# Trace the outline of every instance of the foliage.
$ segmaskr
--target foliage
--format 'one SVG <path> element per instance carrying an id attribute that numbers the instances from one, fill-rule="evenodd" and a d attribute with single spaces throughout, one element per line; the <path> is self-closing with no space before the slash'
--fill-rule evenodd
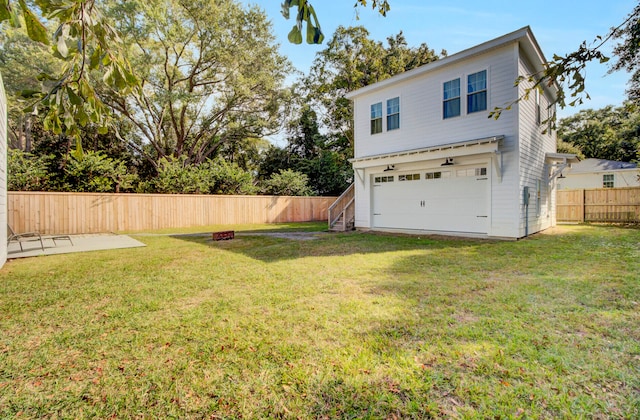
<path id="1" fill-rule="evenodd" d="M 307 26 L 305 39 L 308 44 L 322 44 L 324 37 L 314 8 L 308 0 L 285 0 L 282 4 L 282 15 L 288 20 L 290 16 L 290 9 L 297 6 L 296 23 L 288 35 L 289 42 L 296 44 L 301 44 L 303 39 L 302 32 L 303 21 Z M 390 10 L 390 6 L 387 0 L 372 0 L 371 5 L 374 10 L 376 9 L 383 17 Z M 367 0 L 356 0 L 353 8 L 360 6 L 367 7 Z"/>
<path id="2" fill-rule="evenodd" d="M 580 160 L 585 159 L 585 155 L 579 147 L 565 141 L 558 137 L 557 142 L 557 152 L 560 153 L 575 154 Z"/>
<path id="3" fill-rule="evenodd" d="M 252 234 L 243 226 L 219 226 L 187 231 L 242 230 L 236 241 L 211 242 L 210 235 L 148 235 L 136 237 L 147 247 L 14 260 L 0 269 L 0 355 L 2 362 L 0 418 L 297 418 L 400 419 L 449 418 L 472 419 L 639 418 L 640 406 L 638 366 L 640 311 L 639 229 L 580 226 L 567 226 L 517 242 L 366 234 L 317 235 L 319 239 L 302 241 Z M 275 226 L 251 226 L 252 232 L 279 232 Z"/>
<path id="4" fill-rule="evenodd" d="M 73 153 L 62 158 L 53 154 L 44 154 L 36 155 L 15 149 L 8 149 L 8 189 L 15 191 L 64 191 L 87 192 L 123 192 L 132 190 L 137 181 L 137 175 L 128 173 L 125 162 L 108 157 L 102 152 L 89 151 L 76 158 Z"/>
<path id="5" fill-rule="evenodd" d="M 68 186 L 68 190 L 78 192 L 123 192 L 132 190 L 137 181 L 137 175 L 128 173 L 127 167 L 124 162 L 115 160 L 100 152 L 89 151 L 79 156 L 71 155 L 64 169 L 66 174 L 65 181 Z"/>
<path id="6" fill-rule="evenodd" d="M 622 25 L 612 30 L 612 34 L 614 38 L 621 40 L 614 49 L 613 53 L 617 58 L 617 62 L 612 66 L 611 71 L 625 70 L 632 74 L 627 92 L 629 99 L 640 106 L 640 4 L 638 4 L 629 16 L 627 21 Z"/>
<path id="7" fill-rule="evenodd" d="M 253 185 L 251 173 L 241 170 L 237 165 L 228 162 L 221 158 L 206 161 L 199 164 L 188 164 L 186 156 L 175 158 L 160 158 L 157 176 L 140 187 L 145 192 L 152 192 L 178 194 L 253 194 L 256 190 Z"/>
<path id="8" fill-rule="evenodd" d="M 577 148 L 583 153 L 586 158 L 596 158 L 628 162 L 640 159 L 640 112 L 638 108 L 629 105 L 620 107 L 609 106 L 596 110 L 591 109 L 583 110 L 569 117 L 563 119 L 559 122 L 558 139 Z"/>
<path id="9" fill-rule="evenodd" d="M 7 159 L 7 171 L 8 175 L 7 184 L 8 191 L 47 191 L 49 180 L 50 175 L 48 169 L 50 159 L 46 156 L 35 156 L 29 153 L 14 149 L 9 149 Z"/>
<path id="10" fill-rule="evenodd" d="M 288 35 L 289 42 L 296 44 L 302 44 L 302 30 L 303 22 L 306 22 L 307 26 L 306 35 L 306 42 L 309 44 L 320 44 L 324 41 L 324 36 L 319 25 L 317 16 L 313 7 L 307 0 L 284 0 L 282 7 L 282 13 L 285 19 L 289 19 L 290 13 L 290 8 L 297 6 L 296 23 Z"/>
<path id="11" fill-rule="evenodd" d="M 26 1 L 0 0 L 0 22 L 7 21 L 14 27 L 25 24 L 28 36 L 33 40 L 45 44 L 52 42 L 53 55 L 65 63 L 60 72 L 52 74 L 43 72 L 37 77 L 43 84 L 37 89 L 23 92 L 24 96 L 34 99 L 32 106 L 34 114 L 41 110 L 45 113 L 44 124 L 45 128 L 57 134 L 64 132 L 68 135 L 79 138 L 79 128 L 91 123 L 96 124 L 100 132 L 106 132 L 106 127 L 110 124 L 108 110 L 96 93 L 97 82 L 90 77 L 91 71 L 101 71 L 104 75 L 100 82 L 123 94 L 127 94 L 138 86 L 138 82 L 125 58 L 120 52 L 121 41 L 117 34 L 106 22 L 94 0 L 40 0 L 36 2 L 37 9 L 32 10 Z M 48 31 L 39 19 L 39 15 L 50 21 L 58 21 L 58 26 L 50 40 Z"/>
<path id="12" fill-rule="evenodd" d="M 528 97 L 535 89 L 541 89 L 544 85 L 556 87 L 556 103 L 561 107 L 581 105 L 585 99 L 590 99 L 586 86 L 585 76 L 587 63 L 596 61 L 602 64 L 609 62 L 610 58 L 601 50 L 611 39 L 623 38 L 623 42 L 617 45 L 613 52 L 618 57 L 618 61 L 612 66 L 610 71 L 624 69 L 635 72 L 630 82 L 629 99 L 637 102 L 640 77 L 640 68 L 638 64 L 640 57 L 640 4 L 628 16 L 625 21 L 616 27 L 611 29 L 605 37 L 598 36 L 589 46 L 585 40 L 577 50 L 564 56 L 554 55 L 553 59 L 544 64 L 544 69 L 540 72 L 526 76 L 519 76 L 516 81 L 516 86 L 525 81 L 533 83 L 525 89 L 523 95 L 510 104 L 504 107 L 496 107 L 489 113 L 489 117 L 498 119 L 503 111 L 510 109 L 512 105 Z M 555 115 L 551 115 L 551 120 L 555 121 Z M 549 118 L 543 122 L 549 122 Z"/>
<path id="13" fill-rule="evenodd" d="M 131 123 L 135 130 L 129 134 L 128 140 L 139 138 L 152 147 L 148 148 L 136 147 L 137 151 L 154 162 L 169 156 L 186 156 L 188 163 L 201 163 L 217 154 L 225 144 L 260 137 L 276 130 L 283 94 L 282 83 L 290 68 L 288 61 L 278 53 L 278 48 L 271 33 L 271 25 L 262 11 L 254 6 L 246 10 L 233 0 L 200 0 L 195 2 L 154 0 L 150 1 L 135 0 L 126 2 L 111 2 L 108 12 L 128 47 L 124 52 L 136 69 L 142 85 L 141 90 L 127 96 L 106 90 L 99 93 L 117 114 Z"/>
<path id="14" fill-rule="evenodd" d="M 294 171 L 290 169 L 279 170 L 279 173 L 272 174 L 270 178 L 263 182 L 262 193 L 268 195 L 291 196 L 307 196 L 312 195 L 312 192 L 308 185 L 308 177 L 302 173 Z"/>
<path id="15" fill-rule="evenodd" d="M 283 170 L 291 169 L 307 176 L 309 187 L 315 195 L 340 195 L 352 181 L 353 173 L 348 158 L 353 155 L 349 144 L 343 136 L 330 134 L 324 135 L 320 134 L 316 113 L 309 106 L 303 106 L 299 118 L 291 123 L 288 132 L 288 144 L 286 149 L 273 146 L 265 152 L 259 172 L 259 178 L 264 180 Z"/>
<path id="16" fill-rule="evenodd" d="M 23 109 L 29 105 L 22 96 L 22 92 L 36 91 L 42 88 L 41 84 L 37 79 L 38 75 L 42 73 L 52 74 L 60 72 L 62 67 L 62 62 L 51 55 L 50 48 L 42 43 L 35 42 L 29 38 L 24 28 L 5 27 L 0 33 L 0 72 L 2 76 L 7 97 L 8 124 L 7 128 L 9 145 L 16 148 L 31 151 L 32 136 L 31 127 L 35 119 L 43 120 L 43 115 L 37 116 L 32 115 Z"/>

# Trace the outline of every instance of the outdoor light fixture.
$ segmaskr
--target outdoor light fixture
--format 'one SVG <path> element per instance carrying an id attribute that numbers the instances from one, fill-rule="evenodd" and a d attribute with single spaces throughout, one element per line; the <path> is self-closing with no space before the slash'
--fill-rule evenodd
<path id="1" fill-rule="evenodd" d="M 387 165 L 387 168 L 383 170 L 385 171 L 383 172 L 391 171 L 395 170 L 395 165 Z"/>
<path id="2" fill-rule="evenodd" d="M 441 166 L 449 166 L 454 165 L 454 163 L 453 158 L 446 158 L 444 163 L 441 164 Z"/>
<path id="3" fill-rule="evenodd" d="M 558 177 L 558 179 L 563 179 L 567 178 L 563 175 L 562 171 Z"/>

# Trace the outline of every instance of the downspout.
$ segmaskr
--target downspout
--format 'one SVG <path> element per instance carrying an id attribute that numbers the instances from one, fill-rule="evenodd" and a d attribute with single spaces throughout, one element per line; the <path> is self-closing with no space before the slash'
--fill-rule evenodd
<path id="1" fill-rule="evenodd" d="M 529 189 L 528 185 L 523 188 L 523 202 L 525 206 L 525 237 L 529 236 L 528 235 L 528 218 L 529 200 L 530 198 Z"/>

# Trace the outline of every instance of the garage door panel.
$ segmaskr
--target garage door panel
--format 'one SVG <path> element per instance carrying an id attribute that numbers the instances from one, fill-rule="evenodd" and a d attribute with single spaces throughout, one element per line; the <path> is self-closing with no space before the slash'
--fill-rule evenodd
<path id="1" fill-rule="evenodd" d="M 427 171 L 420 171 L 420 179 L 409 181 L 399 181 L 400 176 L 394 176 L 394 182 L 374 184 L 372 205 L 373 213 L 373 226 L 380 228 L 412 229 L 477 233 L 488 233 L 488 207 L 490 191 L 486 165 L 476 168 L 459 169 L 448 178 L 426 179 Z M 484 176 L 467 176 L 478 173 Z"/>

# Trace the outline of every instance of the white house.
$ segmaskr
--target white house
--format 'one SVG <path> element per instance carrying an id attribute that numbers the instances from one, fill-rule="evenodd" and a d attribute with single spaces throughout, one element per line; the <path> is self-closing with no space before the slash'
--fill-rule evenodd
<path id="1" fill-rule="evenodd" d="M 624 162 L 601 159 L 589 158 L 572 165 L 563 172 L 562 177 L 558 177 L 558 189 L 584 189 L 607 188 L 636 187 L 640 187 L 640 171 L 635 163 Z"/>
<path id="2" fill-rule="evenodd" d="M 516 103 L 498 119 L 488 118 L 490 110 L 511 104 L 523 94 L 527 81 L 515 87 L 517 76 L 528 76 L 541 71 L 545 58 L 528 26 L 514 32 L 350 93 L 346 96 L 353 101 L 355 142 L 353 159 L 355 198 L 354 224 L 357 229 L 415 233 L 426 232 L 470 236 L 504 238 L 520 238 L 555 225 L 555 185 L 557 176 L 576 156 L 556 153 L 556 133 L 543 123 L 554 111 L 555 86 L 544 86 L 544 92 L 532 93 L 529 99 Z"/>

